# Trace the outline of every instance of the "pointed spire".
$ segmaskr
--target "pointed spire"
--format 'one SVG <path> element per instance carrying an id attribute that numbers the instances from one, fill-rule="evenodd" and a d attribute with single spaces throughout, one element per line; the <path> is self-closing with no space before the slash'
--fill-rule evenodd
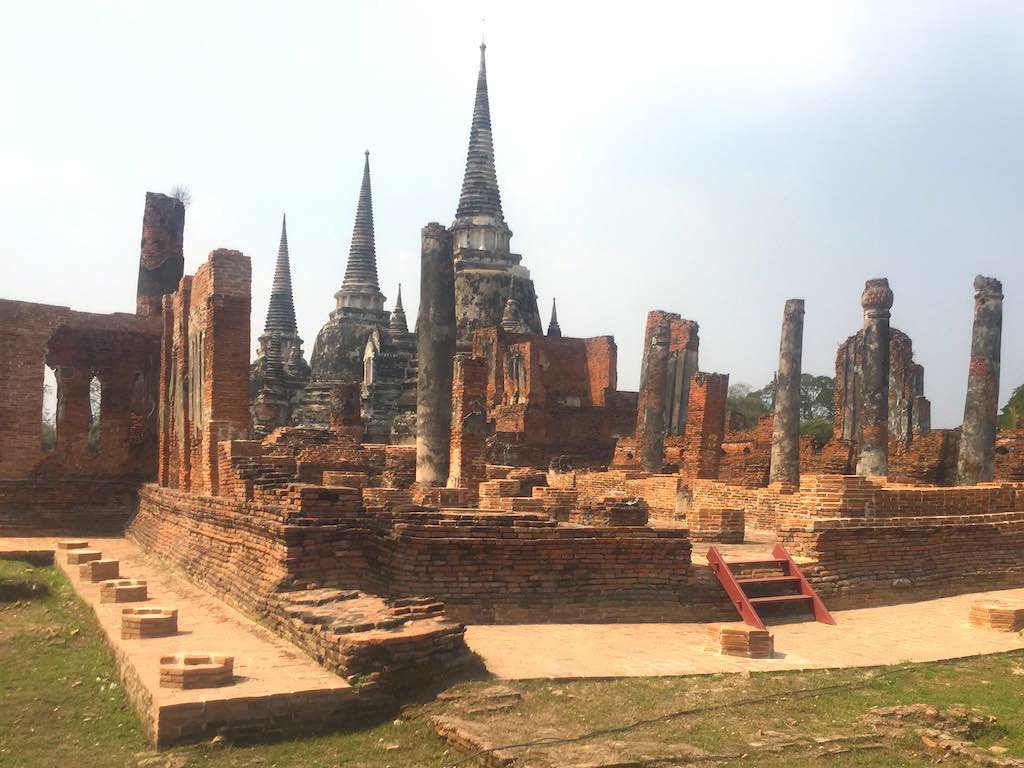
<path id="1" fill-rule="evenodd" d="M 364 168 L 348 262 L 342 286 L 342 292 L 357 290 L 361 292 L 379 293 L 374 234 L 369 162 L 369 150 L 365 154 Z"/>
<path id="2" fill-rule="evenodd" d="M 485 43 L 480 44 L 480 63 L 465 172 L 456 218 L 489 215 L 495 217 L 499 222 L 504 222 L 498 185 L 496 175 L 486 74 Z"/>
<path id="3" fill-rule="evenodd" d="M 404 334 L 408 334 L 408 328 L 407 321 L 402 302 L 401 289 L 401 284 L 399 284 L 397 298 L 395 307 L 390 316 L 389 331 L 392 335 Z"/>
<path id="4" fill-rule="evenodd" d="M 553 297 L 552 303 L 551 316 L 547 331 L 547 336 L 552 337 L 561 337 L 562 333 L 557 318 L 556 302 Z"/>
<path id="5" fill-rule="evenodd" d="M 281 237 L 277 258 L 265 328 L 265 332 L 280 331 L 294 334 L 296 330 L 296 322 L 290 272 L 290 268 L 285 216 L 283 214 Z"/>

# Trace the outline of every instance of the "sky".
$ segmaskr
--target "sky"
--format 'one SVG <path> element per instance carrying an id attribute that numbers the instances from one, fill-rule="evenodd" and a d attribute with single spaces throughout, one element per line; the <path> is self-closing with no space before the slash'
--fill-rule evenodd
<path id="1" fill-rule="evenodd" d="M 760 388 L 776 369 L 783 304 L 790 297 L 806 301 L 803 371 L 833 375 L 836 346 L 862 324 L 859 298 L 865 279 L 887 276 L 895 295 L 891 324 L 911 335 L 937 428 L 961 423 L 969 358 L 974 274 L 1000 277 L 1005 296 L 1001 401 L 1024 380 L 1021 244 L 1024 240 L 1024 5 L 1010 1 L 617 3 L 533 2 L 178 2 L 52 2 L 7 4 L 0 30 L 0 296 L 101 312 L 133 312 L 144 193 L 186 185 L 192 194 L 185 230 L 186 272 L 191 273 L 215 247 L 236 248 L 253 258 L 253 346 L 265 319 L 282 216 L 286 211 L 297 318 L 308 356 L 344 275 L 365 149 L 370 152 L 380 285 L 391 307 L 399 282 L 411 323 L 418 298 L 419 230 L 427 221 L 452 222 L 461 186 L 482 34 L 485 38 L 497 171 L 513 246 L 534 278 L 545 319 L 554 296 L 566 336 L 616 336 L 621 390 L 638 387 L 644 318 L 650 309 L 673 311 L 700 323 L 700 367 Z"/>

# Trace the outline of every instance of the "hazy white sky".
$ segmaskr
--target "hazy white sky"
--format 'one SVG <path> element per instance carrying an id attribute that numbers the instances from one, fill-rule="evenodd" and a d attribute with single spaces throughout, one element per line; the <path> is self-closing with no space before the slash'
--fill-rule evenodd
<path id="1" fill-rule="evenodd" d="M 497 169 L 514 246 L 533 273 L 545 317 L 553 295 L 567 336 L 613 334 L 618 342 L 620 388 L 637 387 L 644 315 L 652 307 L 679 312 L 701 324 L 701 367 L 760 387 L 775 371 L 783 302 L 792 296 L 806 299 L 804 371 L 832 374 L 836 345 L 861 325 L 859 295 L 866 278 L 887 276 L 896 295 L 892 324 L 911 334 L 937 427 L 961 421 L 969 355 L 973 276 L 980 272 L 1002 278 L 1006 295 L 1001 399 L 1024 380 L 1021 304 L 1024 180 L 1024 6 L 1017 2 L 581 3 L 333 3 L 179 2 L 8 3 L 0 35 L 0 296 L 99 311 L 133 311 L 144 192 L 186 184 L 194 197 L 186 219 L 186 271 L 191 272 L 216 247 L 238 248 L 253 258 L 254 340 L 264 321 L 282 212 L 287 212 L 297 313 L 307 355 L 332 306 L 347 257 L 364 149 L 370 149 L 379 270 L 389 307 L 400 281 L 411 316 L 418 296 L 419 227 L 431 220 L 451 223 L 461 183 L 484 17 Z"/>

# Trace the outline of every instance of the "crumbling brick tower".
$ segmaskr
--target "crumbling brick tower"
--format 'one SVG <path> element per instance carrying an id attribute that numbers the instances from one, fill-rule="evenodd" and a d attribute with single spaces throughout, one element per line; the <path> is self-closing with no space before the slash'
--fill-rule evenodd
<path id="1" fill-rule="evenodd" d="M 183 235 L 185 208 L 180 200 L 160 193 L 146 192 L 137 293 L 137 314 L 147 316 L 160 314 L 162 296 L 176 291 L 184 270 Z"/>
<path id="2" fill-rule="evenodd" d="M 529 333 L 543 334 L 534 286 L 527 269 L 521 266 L 521 256 L 510 252 L 511 231 L 505 222 L 496 175 L 486 73 L 485 47 L 482 43 L 480 64 L 464 179 L 456 216 L 450 230 L 453 236 L 458 344 L 459 351 L 467 352 L 472 348 L 473 334 L 476 329 L 500 325 L 506 301 L 511 295 L 517 302 Z"/>
<path id="3" fill-rule="evenodd" d="M 217 494 L 219 489 L 217 446 L 220 441 L 248 438 L 250 416 L 248 390 L 251 264 L 249 258 L 236 251 L 221 249 L 212 252 L 194 276 L 183 276 L 178 291 L 163 300 L 164 329 L 161 354 L 161 377 L 159 482 L 163 485 L 202 494 Z"/>
<path id="4" fill-rule="evenodd" d="M 677 436 L 685 434 L 690 395 L 691 380 L 698 368 L 699 327 L 696 322 L 682 319 L 678 314 L 656 310 L 649 313 L 646 325 L 640 387 L 638 398 L 636 439 L 640 463 L 647 472 L 661 472 L 664 461 L 665 438 L 670 435 Z"/>

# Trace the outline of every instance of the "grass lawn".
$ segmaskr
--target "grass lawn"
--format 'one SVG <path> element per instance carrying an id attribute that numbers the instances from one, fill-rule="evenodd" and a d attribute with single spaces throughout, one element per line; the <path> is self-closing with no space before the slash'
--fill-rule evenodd
<path id="1" fill-rule="evenodd" d="M 649 766 L 685 764 L 767 766 L 923 766 L 936 764 L 915 734 L 882 738 L 861 720 L 871 707 L 924 702 L 942 708 L 957 705 L 975 707 L 998 720 L 973 735 L 976 745 L 996 748 L 998 755 L 1024 757 L 1024 651 L 942 664 L 923 664 L 878 669 L 667 678 L 631 678 L 608 681 L 498 683 L 492 680 L 460 684 L 430 704 L 407 707 L 400 719 L 363 730 L 254 746 L 198 746 L 153 753 L 143 737 L 138 720 L 120 688 L 114 664 L 90 612 L 57 569 L 0 560 L 0 766 L 135 768 L 341 766 L 445 766 L 463 759 L 436 737 L 428 718 L 436 716 L 459 722 L 491 746 L 548 741 L 510 750 L 518 766 L 559 767 L 611 764 Z M 957 758 L 946 758 L 944 765 L 968 764 Z"/>

